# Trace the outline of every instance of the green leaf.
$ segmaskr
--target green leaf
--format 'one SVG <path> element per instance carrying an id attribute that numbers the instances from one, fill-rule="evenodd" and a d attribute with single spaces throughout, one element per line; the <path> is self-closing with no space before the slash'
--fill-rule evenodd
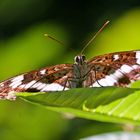
<path id="1" fill-rule="evenodd" d="M 124 88 L 110 87 L 104 88 L 79 88 L 66 91 L 57 92 L 41 93 L 42 92 L 36 93 L 18 93 L 17 96 L 21 97 L 27 101 L 29 101 L 36 104 L 41 105 L 48 109 L 59 112 L 68 112 L 73 114 L 76 116 L 84 118 L 89 119 L 107 122 L 127 123 L 140 124 L 140 113 L 139 109 L 140 103 L 140 90 L 138 89 Z"/>

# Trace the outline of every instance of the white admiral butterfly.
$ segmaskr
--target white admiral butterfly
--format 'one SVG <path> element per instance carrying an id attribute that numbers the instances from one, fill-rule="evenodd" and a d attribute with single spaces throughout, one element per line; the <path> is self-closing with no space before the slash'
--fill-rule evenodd
<path id="1" fill-rule="evenodd" d="M 132 51 L 120 52 L 112 53 L 99 56 L 97 56 L 88 61 L 86 61 L 86 57 L 82 54 L 75 57 L 75 63 L 73 64 L 61 64 L 44 68 L 26 73 L 9 79 L 4 81 L 0 83 L 0 98 L 3 99 L 15 99 L 15 92 L 37 92 L 58 91 L 67 90 L 72 88 L 85 87 L 99 87 L 110 86 L 127 87 L 133 82 L 140 79 L 140 50 L 135 50 L 137 51 Z M 91 42 L 104 27 L 104 26 L 109 23 L 107 21 L 103 26 L 89 42 L 84 48 L 83 50 L 85 49 L 87 45 Z"/>
<path id="2" fill-rule="evenodd" d="M 88 61 L 86 61 L 86 59 L 84 55 L 79 55 L 75 57 L 75 63 L 73 64 L 63 64 L 47 67 L 42 69 L 29 72 L 12 78 L 7 80 L 0 83 L 0 98 L 9 99 L 15 98 L 13 93 L 16 92 L 36 92 L 43 91 L 41 92 L 67 90 L 72 88 L 85 87 L 93 87 L 110 86 L 127 87 L 133 82 L 140 79 L 140 51 L 127 51 L 125 52 L 120 52 L 107 54 L 95 57 Z"/>

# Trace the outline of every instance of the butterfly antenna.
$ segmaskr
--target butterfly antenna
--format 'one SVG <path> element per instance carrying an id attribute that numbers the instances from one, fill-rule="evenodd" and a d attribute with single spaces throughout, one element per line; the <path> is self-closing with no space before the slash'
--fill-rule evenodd
<path id="1" fill-rule="evenodd" d="M 62 42 L 49 35 L 47 34 L 45 34 L 43 35 L 51 39 L 64 46 L 66 45 Z"/>
<path id="2" fill-rule="evenodd" d="M 64 43 L 49 35 L 45 33 L 44 36 L 45 36 L 55 41 L 63 46 L 66 46 Z M 72 48 L 68 48 L 71 49 L 72 51 L 76 51 Z"/>
<path id="3" fill-rule="evenodd" d="M 91 43 L 98 35 L 99 34 L 101 33 L 104 28 L 108 25 L 110 21 L 109 20 L 104 23 L 104 24 L 99 30 L 89 41 L 84 47 L 81 52 L 81 55 L 83 53 L 85 49 L 90 45 L 88 44 L 92 44 Z"/>

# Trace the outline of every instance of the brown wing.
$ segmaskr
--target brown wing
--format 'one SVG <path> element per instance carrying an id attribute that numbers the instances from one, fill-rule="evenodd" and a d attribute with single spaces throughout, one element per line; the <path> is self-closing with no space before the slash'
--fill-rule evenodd
<path id="1" fill-rule="evenodd" d="M 92 74 L 95 73 L 96 73 L 94 79 L 91 83 L 91 84 L 93 87 L 104 86 L 121 86 L 123 87 L 128 86 L 133 82 L 140 79 L 140 51 L 138 50 L 134 51 L 129 51 L 112 53 L 99 56 L 95 57 L 92 59 L 88 61 L 88 64 L 91 68 L 90 76 L 94 75 Z"/>
<path id="2" fill-rule="evenodd" d="M 68 76 L 71 74 L 72 69 L 72 65 L 68 64 L 59 64 L 61 65 L 57 65 L 33 71 L 16 76 L 0 83 L 0 98 L 8 99 L 12 99 L 15 98 L 14 93 L 17 92 L 23 92 L 30 91 L 28 92 L 46 91 L 57 91 L 65 89 L 67 89 L 67 87 L 65 85 L 67 81 Z"/>

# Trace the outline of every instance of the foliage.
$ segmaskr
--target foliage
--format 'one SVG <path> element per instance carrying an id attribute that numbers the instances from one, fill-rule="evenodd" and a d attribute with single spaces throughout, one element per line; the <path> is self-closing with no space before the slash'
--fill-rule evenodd
<path id="1" fill-rule="evenodd" d="M 41 93 L 17 93 L 17 96 L 19 96 L 23 98 L 32 103 L 38 104 L 43 106 L 47 109 L 53 110 L 59 112 L 65 112 L 72 113 L 76 116 L 100 121 L 108 122 L 129 123 L 127 122 L 134 124 L 140 124 L 140 115 L 139 111 L 140 99 L 140 92 L 138 89 L 120 88 L 112 87 L 108 87 L 110 88 L 90 88 L 74 89 L 66 91 L 59 92 Z"/>

